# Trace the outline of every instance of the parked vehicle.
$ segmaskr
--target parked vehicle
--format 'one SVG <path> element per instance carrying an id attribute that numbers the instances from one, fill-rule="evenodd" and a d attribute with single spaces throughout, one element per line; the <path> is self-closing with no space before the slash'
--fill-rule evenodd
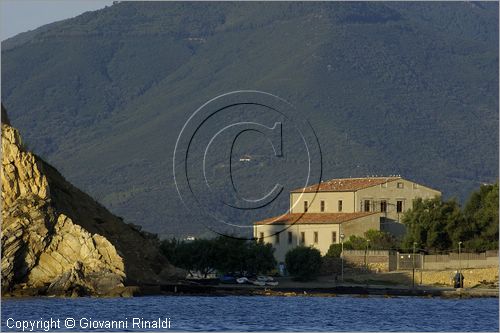
<path id="1" fill-rule="evenodd" d="M 219 278 L 219 279 L 221 283 L 228 284 L 236 284 L 237 282 L 236 278 L 234 276 L 230 275 L 224 275 Z"/>

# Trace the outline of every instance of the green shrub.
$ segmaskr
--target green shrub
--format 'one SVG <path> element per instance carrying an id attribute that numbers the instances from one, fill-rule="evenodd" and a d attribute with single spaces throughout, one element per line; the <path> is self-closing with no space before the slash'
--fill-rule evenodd
<path id="1" fill-rule="evenodd" d="M 287 252 L 285 260 L 286 265 L 287 269 L 294 278 L 295 280 L 304 281 L 311 280 L 317 277 L 320 271 L 322 262 L 321 257 L 320 251 L 314 248 L 308 247 L 297 247 Z"/>
<path id="2" fill-rule="evenodd" d="M 329 248 L 329 249 L 325 255 L 325 256 L 339 258 L 341 254 L 342 250 L 342 245 L 340 244 L 331 244 Z"/>

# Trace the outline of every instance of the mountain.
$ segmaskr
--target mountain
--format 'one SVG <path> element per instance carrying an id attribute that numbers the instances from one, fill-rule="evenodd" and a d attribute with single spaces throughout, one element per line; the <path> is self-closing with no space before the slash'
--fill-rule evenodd
<path id="1" fill-rule="evenodd" d="M 127 220 L 165 236 L 199 235 L 207 232 L 199 212 L 193 207 L 185 208 L 177 194 L 172 173 L 172 158 L 177 137 L 191 114 L 208 100 L 229 91 L 251 89 L 272 93 L 290 102 L 311 125 L 321 146 L 324 178 L 397 174 L 441 190 L 446 197 L 455 196 L 462 200 L 481 183 L 498 179 L 498 4 L 494 2 L 453 2 L 423 3 L 401 2 L 247 3 L 225 2 L 121 2 L 112 6 L 49 25 L 2 42 L 2 100 L 11 111 L 10 121 L 23 132 L 30 147 L 63 172 L 71 181 Z M 270 160 L 271 151 L 265 140 L 252 132 L 238 138 L 237 153 L 261 157 L 255 163 L 242 165 L 236 172 L 240 192 L 255 196 L 262 193 L 284 172 L 290 184 L 285 190 L 301 187 L 301 180 L 292 178 L 304 167 L 290 162 L 278 168 Z M 274 216 L 289 205 L 284 194 L 268 216 Z M 214 158 L 209 164 L 211 169 L 224 168 Z M 222 147 L 209 156 L 224 153 Z M 216 179 L 214 189 L 222 190 Z M 252 223 L 250 217 L 241 223 Z"/>
<path id="2" fill-rule="evenodd" d="M 131 291 L 124 286 L 133 285 L 156 284 L 170 280 L 175 280 L 176 271 L 160 253 L 156 236 L 141 231 L 135 226 L 126 224 L 90 197 L 70 184 L 51 166 L 24 148 L 18 131 L 2 120 L 2 230 L 1 234 L 2 254 L 2 293 L 18 295 L 118 295 Z"/>

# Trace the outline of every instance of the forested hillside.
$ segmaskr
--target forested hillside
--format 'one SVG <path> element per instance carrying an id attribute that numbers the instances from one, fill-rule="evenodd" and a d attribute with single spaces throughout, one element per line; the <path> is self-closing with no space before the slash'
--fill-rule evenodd
<path id="1" fill-rule="evenodd" d="M 104 9 L 52 24 L 2 42 L 2 99 L 13 125 L 19 128 L 29 147 L 56 167 L 73 183 L 95 197 L 114 213 L 164 236 L 203 233 L 193 212 L 185 209 L 178 198 L 172 178 L 172 157 L 177 136 L 190 114 L 206 101 L 222 93 L 240 89 L 254 89 L 273 93 L 291 102 L 315 130 L 323 153 L 323 178 L 397 174 L 441 190 L 445 197 L 457 196 L 462 201 L 482 182 L 491 183 L 498 179 L 498 4 L 494 2 L 365 2 L 285 3 L 121 2 Z M 264 187 L 280 172 L 264 157 L 270 153 L 256 136 L 243 137 L 239 151 L 262 157 L 257 163 L 240 168 L 238 183 L 251 185 L 247 190 Z M 279 207 L 287 207 L 288 201 L 284 200 Z"/>

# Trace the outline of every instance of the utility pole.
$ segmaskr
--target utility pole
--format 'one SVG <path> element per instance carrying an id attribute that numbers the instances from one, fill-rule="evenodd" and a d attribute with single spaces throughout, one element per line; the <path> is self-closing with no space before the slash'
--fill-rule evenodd
<path id="1" fill-rule="evenodd" d="M 341 244 L 341 281 L 344 282 L 344 250 L 343 243 L 345 235 L 342 233 L 340 234 Z"/>
<path id="2" fill-rule="evenodd" d="M 415 241 L 413 244 L 413 254 L 412 258 L 413 264 L 413 288 L 415 288 L 415 257 L 416 247 L 417 243 Z"/>
<path id="3" fill-rule="evenodd" d="M 459 241 L 458 246 L 459 244 L 458 250 L 459 268 L 458 272 L 459 274 L 459 286 L 461 289 L 462 285 L 462 281 L 461 264 L 461 247 L 462 241 Z"/>
<path id="4" fill-rule="evenodd" d="M 300 246 L 300 231 L 298 223 L 297 226 L 297 246 Z"/>
<path id="5" fill-rule="evenodd" d="M 424 256 L 423 252 L 420 252 L 420 285 L 422 285 L 423 271 L 424 266 L 423 259 L 424 261 Z"/>
<path id="6" fill-rule="evenodd" d="M 368 238 L 366 242 L 365 255 L 365 268 L 367 272 L 368 270 L 368 265 L 367 254 L 370 240 Z"/>

